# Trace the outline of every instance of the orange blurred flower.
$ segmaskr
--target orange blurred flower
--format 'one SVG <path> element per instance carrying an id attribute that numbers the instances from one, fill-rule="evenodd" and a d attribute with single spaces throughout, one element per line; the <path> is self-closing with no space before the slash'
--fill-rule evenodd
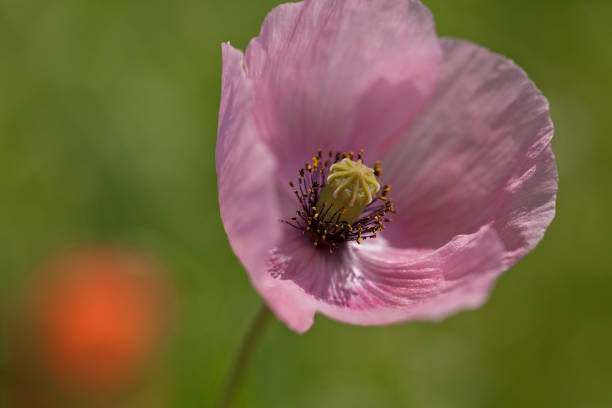
<path id="1" fill-rule="evenodd" d="M 44 371 L 57 383 L 90 394 L 106 394 L 118 391 L 132 383 L 154 355 L 167 325 L 168 309 L 168 291 L 158 274 L 159 267 L 150 261 L 134 252 L 119 248 L 98 247 L 68 253 L 52 261 L 43 268 L 43 274 L 31 293 L 30 304 L 33 315 L 34 331 Z"/>

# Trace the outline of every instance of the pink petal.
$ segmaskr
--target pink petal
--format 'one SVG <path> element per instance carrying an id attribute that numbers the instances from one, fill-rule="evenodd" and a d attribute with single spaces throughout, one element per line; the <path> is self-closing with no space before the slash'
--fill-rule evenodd
<path id="1" fill-rule="evenodd" d="M 350 151 L 365 148 L 368 159 L 375 160 L 382 148 L 389 148 L 398 132 L 405 128 L 410 119 L 432 94 L 436 83 L 441 52 L 431 14 L 418 0 L 360 0 L 348 1 L 308 0 L 301 3 L 285 4 L 274 9 L 265 20 L 260 35 L 251 42 L 247 51 L 247 70 L 256 87 L 257 101 L 255 113 L 262 136 L 281 160 L 281 179 L 293 178 L 299 164 L 309 160 L 318 148 Z"/>
<path id="2" fill-rule="evenodd" d="M 274 281 L 267 272 L 268 268 L 267 264 L 270 248 L 274 247 L 284 227 L 279 221 L 281 218 L 275 182 L 269 182 L 274 179 L 276 172 L 276 160 L 267 147 L 257 135 L 250 112 L 254 101 L 254 92 L 252 83 L 245 74 L 242 53 L 227 44 L 223 44 L 223 75 L 221 104 L 216 155 L 220 210 L 223 223 L 233 249 L 246 269 L 254 286 L 282 320 L 295 330 L 300 332 L 306 330 L 312 323 L 314 309 L 306 309 L 292 298 L 291 294 L 295 287 L 292 283 Z"/>
<path id="3" fill-rule="evenodd" d="M 223 70 L 222 93 L 216 154 L 216 160 L 221 216 L 232 246 L 247 270 L 261 272 L 262 256 L 271 242 L 275 242 L 280 231 L 278 224 L 279 213 L 275 190 L 269 181 L 276 168 L 274 157 L 257 137 L 250 113 L 254 100 L 253 86 L 243 70 L 243 54 L 228 44 L 223 44 Z"/>
<path id="4" fill-rule="evenodd" d="M 505 258 L 508 267 L 533 248 L 540 240 L 554 216 L 558 177 L 550 143 L 553 133 L 547 100 L 522 70 L 508 59 L 468 42 L 448 39 L 443 40 L 444 58 L 441 78 L 437 93 L 414 121 L 396 149 L 383 162 L 384 182 L 392 185 L 392 194 L 398 213 L 394 218 L 394 224 L 384 235 L 396 245 L 406 247 L 437 248 L 455 235 L 475 232 L 483 225 L 492 224 L 506 248 Z"/>
<path id="5" fill-rule="evenodd" d="M 381 239 L 362 245 L 353 244 L 343 252 L 331 255 L 323 250 L 315 248 L 299 235 L 290 234 L 276 250 L 270 261 L 270 274 L 279 280 L 294 282 L 302 289 L 301 293 L 294 291 L 293 296 L 300 296 L 304 305 L 310 305 L 329 317 L 348 323 L 366 325 L 379 325 L 416 319 L 440 319 L 452 313 L 468 308 L 475 308 L 485 301 L 497 276 L 504 270 L 502 257 L 505 251 L 493 228 L 486 226 L 473 235 L 457 236 L 439 250 L 422 253 L 391 248 Z"/>

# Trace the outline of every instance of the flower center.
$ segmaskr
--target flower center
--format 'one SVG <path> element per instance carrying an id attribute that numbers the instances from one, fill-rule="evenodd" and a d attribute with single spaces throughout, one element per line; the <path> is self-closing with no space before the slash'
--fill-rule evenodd
<path id="1" fill-rule="evenodd" d="M 297 184 L 289 181 L 299 205 L 296 216 L 283 221 L 311 238 L 314 246 L 328 248 L 330 253 L 334 253 L 346 241 L 356 241 L 359 245 L 363 240 L 376 238 L 378 232 L 385 229 L 384 223 L 393 221 L 387 215 L 394 212 L 393 200 L 387 196 L 391 187 L 387 185 L 382 188 L 377 179 L 383 173 L 377 161 L 373 169 L 362 163 L 363 150 L 358 153 L 356 162 L 354 153 L 335 153 L 330 151 L 324 160 L 321 149 L 312 159 L 312 164 L 307 163 L 300 171 Z"/>
<path id="2" fill-rule="evenodd" d="M 340 210 L 344 209 L 341 219 L 351 224 L 358 219 L 365 209 L 373 200 L 380 187 L 375 175 L 375 170 L 368 167 L 363 164 L 361 158 L 356 162 L 346 156 L 344 159 L 331 165 L 327 179 L 327 183 L 324 187 L 316 205 L 321 207 L 326 203 L 333 205 L 335 210 Z"/>

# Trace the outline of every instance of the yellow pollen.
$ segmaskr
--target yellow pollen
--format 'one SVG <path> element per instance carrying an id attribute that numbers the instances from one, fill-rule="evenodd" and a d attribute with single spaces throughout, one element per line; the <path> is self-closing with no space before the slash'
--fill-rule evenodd
<path id="1" fill-rule="evenodd" d="M 288 218 L 284 222 L 310 238 L 313 246 L 326 249 L 331 254 L 341 251 L 345 242 L 355 242 L 359 244 L 366 240 L 376 238 L 379 232 L 385 229 L 385 224 L 393 221 L 387 214 L 394 212 L 393 202 L 389 196 L 390 186 L 380 186 L 378 179 L 382 172 L 379 161 L 371 168 L 363 164 L 363 151 L 346 153 L 329 151 L 325 156 L 320 148 L 309 163 L 305 163 L 303 168 L 299 169 L 299 177 L 296 183 L 289 181 L 289 186 L 299 205 L 295 216 Z"/>

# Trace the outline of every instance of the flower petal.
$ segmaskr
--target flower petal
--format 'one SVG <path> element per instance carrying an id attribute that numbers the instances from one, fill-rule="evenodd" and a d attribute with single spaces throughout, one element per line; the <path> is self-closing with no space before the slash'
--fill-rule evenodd
<path id="1" fill-rule="evenodd" d="M 223 71 L 222 92 L 216 155 L 220 210 L 222 219 L 232 247 L 248 270 L 261 271 L 261 254 L 266 252 L 266 246 L 274 242 L 279 233 L 278 222 L 274 222 L 278 216 L 275 191 L 270 185 L 269 180 L 275 169 L 275 160 L 264 144 L 258 140 L 250 112 L 254 99 L 253 86 L 243 70 L 243 54 L 228 44 L 223 44 Z M 248 206 L 244 205 L 245 201 L 249 202 Z"/>
<path id="2" fill-rule="evenodd" d="M 223 76 L 216 159 L 221 217 L 232 248 L 246 269 L 254 286 L 280 318 L 296 331 L 305 331 L 312 323 L 314 310 L 305 308 L 293 299 L 291 295 L 295 285 L 289 282 L 280 282 L 273 280 L 267 272 L 267 261 L 270 248 L 274 247 L 281 233 L 282 226 L 276 184 L 270 182 L 276 174 L 276 161 L 273 155 L 257 135 L 250 112 L 254 101 L 254 92 L 252 84 L 245 74 L 242 53 L 227 44 L 223 44 Z"/>
<path id="3" fill-rule="evenodd" d="M 343 251 L 332 255 L 311 245 L 305 248 L 303 236 L 289 234 L 271 258 L 270 272 L 276 279 L 292 281 L 302 289 L 301 295 L 304 304 L 310 303 L 318 310 L 329 317 L 348 323 L 366 325 L 379 325 L 416 319 L 436 320 L 463 309 L 475 308 L 485 301 L 496 278 L 504 269 L 503 260 L 504 248 L 493 229 L 486 225 L 474 234 L 454 237 L 450 242 L 438 250 L 421 253 L 389 247 L 381 238 L 362 245 L 353 244 Z"/>
<path id="4" fill-rule="evenodd" d="M 444 52 L 443 69 L 437 93 L 413 122 L 396 149 L 383 160 L 384 182 L 392 185 L 392 193 L 398 213 L 394 218 L 394 225 L 384 233 L 395 245 L 406 247 L 437 248 L 457 234 L 473 233 L 483 225 L 492 224 L 506 248 L 506 262 L 508 267 L 538 244 L 554 215 L 558 176 L 550 144 L 553 132 L 547 100 L 522 70 L 508 59 L 465 41 L 446 39 L 442 41 Z"/>
<path id="5" fill-rule="evenodd" d="M 365 148 L 367 156 L 375 159 L 382 149 L 389 148 L 394 137 L 405 128 L 410 119 L 432 94 L 436 84 L 441 52 L 431 14 L 418 0 L 335 0 L 307 0 L 301 3 L 285 4 L 274 9 L 265 20 L 260 35 L 250 43 L 247 52 L 247 69 L 256 87 L 257 101 L 255 112 L 262 136 L 281 160 L 281 178 L 293 177 L 297 164 L 306 162 L 318 148 L 350 151 Z"/>

